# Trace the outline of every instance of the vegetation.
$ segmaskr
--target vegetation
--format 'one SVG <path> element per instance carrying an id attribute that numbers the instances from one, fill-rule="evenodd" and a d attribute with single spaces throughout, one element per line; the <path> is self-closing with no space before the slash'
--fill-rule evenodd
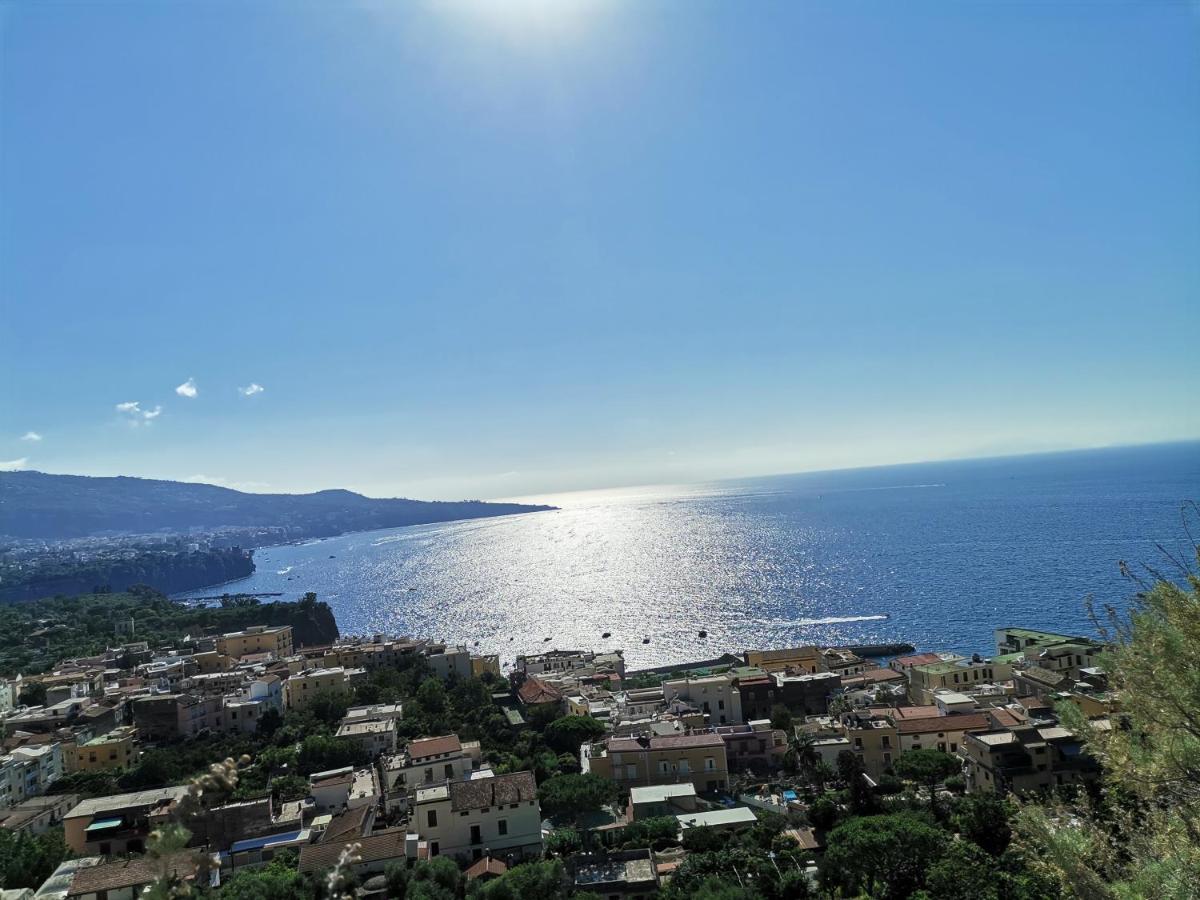
<path id="1" fill-rule="evenodd" d="M 171 600 L 155 589 L 136 585 L 123 593 L 87 594 L 74 597 L 57 597 L 17 604 L 0 605 L 0 673 L 11 676 L 19 673 L 30 674 L 46 671 L 62 659 L 96 655 L 123 641 L 146 641 L 153 647 L 178 645 L 184 635 L 238 630 L 253 624 L 292 625 L 296 642 L 302 645 L 327 643 L 337 638 L 338 632 L 331 609 L 311 593 L 294 603 L 259 603 L 249 600 L 220 607 L 189 607 Z M 114 624 L 133 621 L 133 637 L 116 637 Z"/>
<path id="2" fill-rule="evenodd" d="M 25 832 L 15 833 L 6 829 L 0 829 L 0 889 L 38 888 L 67 856 L 67 849 L 61 828 L 53 828 L 40 835 L 33 835 Z"/>
<path id="3" fill-rule="evenodd" d="M 546 780 L 539 788 L 539 799 L 543 812 L 551 816 L 562 816 L 576 819 L 588 812 L 596 811 L 615 800 L 618 794 L 617 786 L 607 778 L 588 773 L 584 774 L 564 774 Z"/>

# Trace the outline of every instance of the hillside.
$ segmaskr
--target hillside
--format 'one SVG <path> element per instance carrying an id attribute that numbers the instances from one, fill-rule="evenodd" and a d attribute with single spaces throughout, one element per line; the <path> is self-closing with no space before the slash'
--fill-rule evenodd
<path id="1" fill-rule="evenodd" d="M 109 532 L 143 534 L 162 530 L 213 529 L 223 527 L 281 526 L 294 530 L 295 537 L 321 537 L 347 532 L 548 510 L 553 507 L 472 501 L 433 502 L 404 499 L 373 499 L 345 490 L 329 490 L 308 494 L 252 494 L 218 486 L 126 477 L 89 477 L 20 471 L 0 473 L 0 535 L 18 538 L 69 539 Z"/>

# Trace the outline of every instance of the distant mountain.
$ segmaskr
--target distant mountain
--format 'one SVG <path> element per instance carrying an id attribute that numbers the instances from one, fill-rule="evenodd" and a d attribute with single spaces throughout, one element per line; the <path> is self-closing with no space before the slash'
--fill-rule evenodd
<path id="1" fill-rule="evenodd" d="M 371 499 L 347 490 L 327 490 L 309 494 L 251 494 L 219 486 L 127 477 L 90 477 L 21 471 L 0 473 L 0 534 L 18 538 L 69 539 L 109 532 L 138 533 L 228 527 L 288 527 L 295 537 L 323 537 L 347 532 L 549 510 L 549 506 L 472 501 L 432 502 L 403 499 Z"/>

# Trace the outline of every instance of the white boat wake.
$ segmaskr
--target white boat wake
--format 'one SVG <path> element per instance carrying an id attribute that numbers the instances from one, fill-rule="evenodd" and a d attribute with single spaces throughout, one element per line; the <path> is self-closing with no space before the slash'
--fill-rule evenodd
<path id="1" fill-rule="evenodd" d="M 884 621 L 890 617 L 885 614 L 833 617 L 810 619 L 784 620 L 765 620 L 761 624 L 771 627 L 798 627 L 847 623 L 873 621 Z"/>

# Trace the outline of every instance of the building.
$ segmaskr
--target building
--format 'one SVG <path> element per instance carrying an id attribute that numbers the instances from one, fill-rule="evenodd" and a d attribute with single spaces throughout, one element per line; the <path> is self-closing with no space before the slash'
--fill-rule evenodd
<path id="1" fill-rule="evenodd" d="M 710 828 L 714 830 L 734 830 L 753 826 L 758 822 L 757 817 L 753 810 L 745 806 L 676 815 L 681 831 L 699 827 Z"/>
<path id="2" fill-rule="evenodd" d="M 355 809 L 361 806 L 373 807 L 378 804 L 380 797 L 379 783 L 374 770 L 369 768 L 358 769 L 349 766 L 316 773 L 309 775 L 309 792 L 317 810 L 325 812 L 334 812 Z"/>
<path id="3" fill-rule="evenodd" d="M 152 830 L 168 821 L 176 803 L 187 791 L 187 787 L 182 785 L 165 788 L 83 800 L 67 813 L 63 820 L 65 840 L 73 853 L 80 855 L 115 856 L 145 852 L 147 838 Z"/>
<path id="4" fill-rule="evenodd" d="M 301 710 L 307 707 L 315 697 L 323 693 L 340 692 L 347 688 L 349 680 L 348 670 L 342 667 L 316 668 L 306 669 L 290 676 L 287 680 L 284 692 L 285 705 L 288 710 Z"/>
<path id="5" fill-rule="evenodd" d="M 409 793 L 419 787 L 469 778 L 481 761 L 481 753 L 478 742 L 462 743 L 456 735 L 415 739 L 400 753 L 385 757 L 380 763 L 386 806 L 389 811 L 406 807 Z"/>
<path id="6" fill-rule="evenodd" d="M 935 694 L 940 691 L 964 691 L 973 686 L 1012 679 L 1012 668 L 1009 663 L 996 660 L 986 660 L 977 656 L 972 659 L 963 659 L 913 666 L 909 671 L 909 696 L 913 703 L 920 705 L 930 705 L 934 703 Z"/>
<path id="7" fill-rule="evenodd" d="M 223 732 L 225 723 L 222 697 L 166 693 L 135 698 L 132 707 L 134 724 L 142 740 L 148 742 L 170 741 L 192 738 L 206 732 Z"/>
<path id="8" fill-rule="evenodd" d="M 517 693 L 518 699 L 523 705 L 531 707 L 548 707 L 561 708 L 564 701 L 564 695 L 562 690 L 550 683 L 538 677 L 530 676 L 519 687 Z"/>
<path id="9" fill-rule="evenodd" d="M 573 879 L 576 890 L 580 893 L 603 897 L 609 900 L 646 900 L 658 896 L 660 883 L 654 853 L 650 850 L 628 850 L 608 853 L 601 857 L 582 854 L 572 860 Z"/>
<path id="10" fill-rule="evenodd" d="M 1096 760 L 1086 753 L 1083 742 L 1070 731 L 1055 724 L 1031 723 L 965 735 L 960 753 L 964 760 L 967 792 L 988 792 L 1021 794 L 1094 780 L 1099 775 L 1099 766 Z"/>
<path id="11" fill-rule="evenodd" d="M 393 721 L 367 721 L 342 722 L 336 733 L 336 737 L 350 740 L 362 747 L 373 758 L 388 753 L 394 753 L 397 747 L 397 734 Z"/>
<path id="12" fill-rule="evenodd" d="M 697 796 L 695 788 L 689 781 L 681 784 L 666 784 L 631 788 L 627 816 L 630 821 L 638 821 L 649 818 L 695 812 L 697 808 Z"/>
<path id="13" fill-rule="evenodd" d="M 704 713 L 707 724 L 720 725 L 743 722 L 741 697 L 734 678 L 729 673 L 699 677 L 686 677 L 682 679 L 663 681 L 662 686 L 665 701 L 669 707 L 677 700 L 695 707 Z"/>
<path id="14" fill-rule="evenodd" d="M 196 858 L 194 854 L 182 852 L 163 859 L 144 857 L 120 859 L 80 868 L 75 871 L 65 896 L 66 900 L 134 900 L 140 896 L 165 873 L 175 875 L 185 882 L 193 882 L 197 876 Z M 211 884 L 219 883 L 214 872 Z"/>
<path id="15" fill-rule="evenodd" d="M 69 759 L 68 770 L 88 772 L 125 768 L 132 766 L 138 759 L 137 741 L 138 733 L 134 726 L 121 726 L 105 734 L 87 741 L 74 747 Z"/>
<path id="16" fill-rule="evenodd" d="M 59 825 L 65 816 L 79 801 L 78 794 L 50 794 L 36 797 L 28 798 L 6 810 L 0 811 L 0 828 L 16 833 L 42 834 L 49 829 Z"/>
<path id="17" fill-rule="evenodd" d="M 958 753 L 966 734 L 987 731 L 992 727 L 988 715 L 981 713 L 961 713 L 897 719 L 895 723 L 901 753 L 913 750 L 932 749 L 952 754 Z"/>
<path id="18" fill-rule="evenodd" d="M 956 654 L 925 652 L 926 653 L 913 654 L 895 657 L 889 663 L 890 668 L 907 676 L 908 672 L 914 667 L 920 665 L 928 665 L 952 661 L 964 658 Z"/>
<path id="19" fill-rule="evenodd" d="M 541 813 L 533 773 L 518 772 L 504 775 L 479 777 L 416 789 L 413 799 L 410 828 L 427 846 L 429 856 L 446 855 L 465 861 L 474 861 L 488 855 L 510 860 L 529 856 L 538 858 L 542 851 Z"/>
<path id="20" fill-rule="evenodd" d="M 806 673 L 810 674 L 826 671 L 824 657 L 820 648 L 813 646 L 802 646 L 794 648 L 766 650 L 746 650 L 744 656 L 746 665 L 759 668 L 769 672 L 794 672 L 800 674 Z"/>
<path id="21" fill-rule="evenodd" d="M 698 792 L 726 790 L 728 786 L 728 766 L 725 740 L 719 734 L 704 733 L 661 736 L 611 737 L 603 742 L 584 746 L 581 760 L 583 771 L 609 778 L 621 786 L 637 786 L 691 782 Z"/>
<path id="22" fill-rule="evenodd" d="M 994 633 L 997 654 L 1025 653 L 1032 648 L 1036 648 L 1054 644 L 1077 642 L 1090 643 L 1090 638 L 1017 627 L 995 628 Z"/>
<path id="23" fill-rule="evenodd" d="M 428 665 L 434 676 L 442 680 L 456 679 L 461 680 L 470 679 L 472 672 L 472 664 L 469 651 L 464 646 L 450 646 L 434 645 L 429 648 L 426 655 Z"/>
<path id="24" fill-rule="evenodd" d="M 813 673 L 797 674 L 777 672 L 773 675 L 777 686 L 776 693 L 779 701 L 795 715 L 806 716 L 827 713 L 829 698 L 842 688 L 842 676 L 833 672 L 820 671 Z"/>
<path id="25" fill-rule="evenodd" d="M 407 834 L 403 829 L 391 829 L 353 838 L 353 842 L 359 845 L 357 861 L 350 867 L 361 880 L 382 873 L 392 864 L 406 865 L 408 847 Z M 315 874 L 325 873 L 337 863 L 348 841 L 321 841 L 300 848 L 299 872 Z"/>
<path id="26" fill-rule="evenodd" d="M 877 781 L 900 754 L 899 732 L 895 721 L 887 715 L 867 710 L 846 713 L 841 716 L 840 723 L 844 736 L 849 742 L 849 748 L 861 761 L 868 776 Z"/>
<path id="27" fill-rule="evenodd" d="M 237 659 L 252 654 L 269 654 L 278 660 L 294 655 L 293 634 L 291 625 L 279 626 L 265 626 L 259 625 L 249 627 L 242 631 L 223 634 L 216 639 L 216 651 L 220 654 Z"/>

